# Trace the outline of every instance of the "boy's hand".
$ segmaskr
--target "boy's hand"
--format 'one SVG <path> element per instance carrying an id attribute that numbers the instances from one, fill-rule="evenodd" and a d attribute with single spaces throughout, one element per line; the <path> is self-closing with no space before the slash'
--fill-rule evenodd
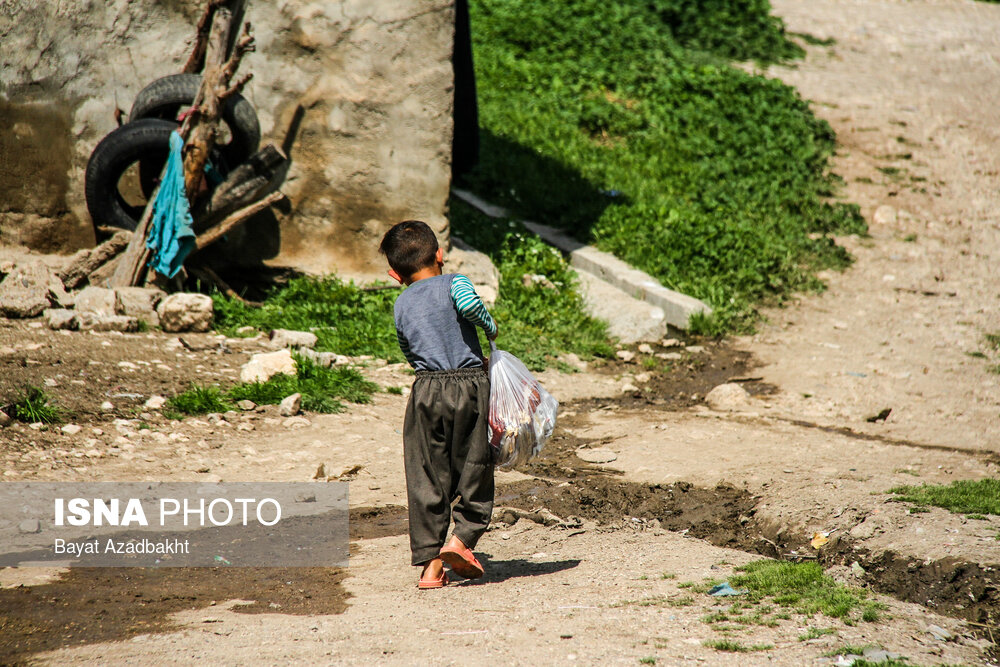
<path id="1" fill-rule="evenodd" d="M 493 334 L 492 336 L 487 335 L 488 340 L 492 341 L 496 340 L 497 337 L 499 332 L 499 327 L 500 326 L 496 325 L 496 330 Z"/>

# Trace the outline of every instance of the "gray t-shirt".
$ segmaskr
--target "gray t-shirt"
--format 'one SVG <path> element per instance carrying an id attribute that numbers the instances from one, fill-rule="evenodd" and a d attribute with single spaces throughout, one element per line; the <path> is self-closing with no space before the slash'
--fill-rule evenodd
<path id="1" fill-rule="evenodd" d="M 495 325 L 467 278 L 459 274 L 444 274 L 415 282 L 405 289 L 395 302 L 394 317 L 400 346 L 414 370 L 449 370 L 481 366 L 484 360 L 475 325 L 469 318 L 495 334 Z M 460 312 L 456 299 L 463 306 Z"/>

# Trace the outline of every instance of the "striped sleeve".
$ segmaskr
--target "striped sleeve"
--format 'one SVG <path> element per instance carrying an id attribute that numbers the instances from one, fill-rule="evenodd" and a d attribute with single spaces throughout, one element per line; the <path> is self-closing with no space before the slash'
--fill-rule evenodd
<path id="1" fill-rule="evenodd" d="M 497 327 L 471 282 L 466 276 L 457 273 L 451 282 L 450 295 L 455 306 L 460 315 L 476 326 L 483 328 L 490 340 L 497 335 Z"/>
<path id="2" fill-rule="evenodd" d="M 405 358 L 411 367 L 415 367 L 416 362 L 416 358 L 412 353 L 407 339 L 403 335 L 397 327 L 396 333 L 399 346 Z"/>

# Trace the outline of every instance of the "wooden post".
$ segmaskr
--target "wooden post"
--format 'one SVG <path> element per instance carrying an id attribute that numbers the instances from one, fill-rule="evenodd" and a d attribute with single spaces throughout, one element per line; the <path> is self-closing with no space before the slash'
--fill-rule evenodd
<path id="1" fill-rule="evenodd" d="M 241 15 L 246 0 L 212 0 L 199 24 L 195 47 L 186 69 L 198 58 L 205 23 L 210 20 L 211 26 L 207 42 L 203 78 L 191 112 L 182 125 L 180 133 L 186 142 L 183 150 L 185 190 L 193 209 L 204 178 L 204 169 L 216 139 L 218 128 L 220 105 L 227 97 L 238 92 L 247 79 L 230 87 L 230 81 L 244 54 L 253 49 L 253 40 L 248 33 L 234 45 L 233 55 L 227 54 L 234 12 L 224 5 L 234 7 Z M 146 266 L 151 253 L 145 246 L 153 214 L 153 206 L 159 187 L 150 198 L 131 240 L 110 281 L 111 288 L 141 284 L 145 280 Z"/>
<path id="2" fill-rule="evenodd" d="M 216 10 L 209 38 L 201 87 L 195 99 L 194 108 L 182 127 L 181 134 L 185 139 L 184 154 L 184 176 L 185 188 L 189 201 L 193 202 L 200 189 L 209 155 L 214 145 L 218 129 L 219 107 L 219 90 L 226 58 L 226 45 L 228 41 L 232 18 L 231 11 L 223 6 Z"/>

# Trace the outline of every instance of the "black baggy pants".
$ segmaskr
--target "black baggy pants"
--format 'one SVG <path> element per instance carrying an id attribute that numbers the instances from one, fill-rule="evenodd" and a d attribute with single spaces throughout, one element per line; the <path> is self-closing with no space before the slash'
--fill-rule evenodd
<path id="1" fill-rule="evenodd" d="M 494 474 L 491 448 L 488 442 L 488 421 L 489 380 L 484 370 L 478 368 L 441 371 L 418 371 L 407 405 L 403 433 L 411 553 L 413 566 L 435 558 L 446 541 L 450 520 L 454 519 L 456 536 L 471 549 L 486 530 L 491 518 L 494 498 Z"/>

